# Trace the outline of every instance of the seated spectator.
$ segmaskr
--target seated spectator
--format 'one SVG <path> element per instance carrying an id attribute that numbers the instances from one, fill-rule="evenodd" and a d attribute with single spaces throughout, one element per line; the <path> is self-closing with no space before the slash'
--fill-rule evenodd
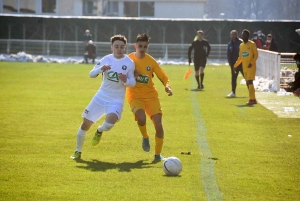
<path id="1" fill-rule="evenodd" d="M 300 92 L 300 53 L 298 53 L 294 55 L 293 58 L 296 62 L 296 64 L 298 68 L 298 72 L 295 73 L 295 81 L 290 83 L 289 82 L 290 87 L 291 87 L 289 91 L 291 91 L 295 93 L 295 94 Z M 300 95 L 299 93 L 298 95 Z"/>
<path id="2" fill-rule="evenodd" d="M 92 40 L 93 40 L 92 33 L 91 35 L 90 30 L 87 29 L 85 32 L 84 37 L 83 35 L 83 40 L 87 45 L 89 41 Z"/>
<path id="3" fill-rule="evenodd" d="M 94 45 L 92 40 L 89 40 L 87 46 L 86 44 L 85 51 L 86 51 L 84 55 L 85 63 L 88 63 L 88 59 L 92 59 L 92 63 L 94 64 L 95 63 L 96 53 L 96 46 Z"/>

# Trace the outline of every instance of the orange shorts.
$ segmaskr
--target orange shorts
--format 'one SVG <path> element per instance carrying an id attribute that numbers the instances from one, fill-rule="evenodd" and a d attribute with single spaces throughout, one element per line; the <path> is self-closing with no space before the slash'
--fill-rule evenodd
<path id="1" fill-rule="evenodd" d="M 251 70 L 247 69 L 248 70 L 244 71 L 244 77 L 246 81 L 249 80 L 255 80 L 256 70 L 256 69 Z"/>
<path id="2" fill-rule="evenodd" d="M 147 115 L 151 118 L 153 115 L 158 114 L 162 114 L 162 112 L 159 98 L 156 98 L 152 99 L 134 99 L 129 103 L 132 111 L 135 117 L 135 112 L 140 109 L 143 109 Z M 136 118 L 135 120 L 137 120 Z"/>

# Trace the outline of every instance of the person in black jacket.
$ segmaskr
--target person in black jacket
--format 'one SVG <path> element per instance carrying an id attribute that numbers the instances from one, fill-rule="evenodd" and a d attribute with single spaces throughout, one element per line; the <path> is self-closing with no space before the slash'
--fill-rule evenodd
<path id="1" fill-rule="evenodd" d="M 207 59 L 209 55 L 211 47 L 208 41 L 204 39 L 204 33 L 202 30 L 198 30 L 200 31 L 197 31 L 197 36 L 198 40 L 194 41 L 193 41 L 188 50 L 188 54 L 189 64 L 190 65 L 192 59 L 191 57 L 191 53 L 194 48 L 194 61 L 195 77 L 198 85 L 197 89 L 203 89 L 204 87 L 203 83 L 204 77 L 204 69 L 206 65 Z"/>
<path id="2" fill-rule="evenodd" d="M 227 58 L 229 65 L 231 69 L 231 80 L 232 92 L 226 97 L 236 97 L 236 94 L 237 78 L 240 71 L 243 76 L 244 76 L 242 66 L 242 64 L 241 64 L 235 69 L 234 70 L 234 65 L 238 58 L 239 54 L 239 47 L 240 45 L 243 41 L 239 38 L 238 37 L 238 33 L 236 30 L 232 30 L 230 33 L 231 40 L 228 44 L 227 49 Z"/>
<path id="3" fill-rule="evenodd" d="M 92 40 L 89 40 L 87 46 L 86 44 L 85 51 L 86 51 L 84 55 L 85 62 L 87 65 L 88 61 L 88 57 L 90 59 L 92 59 L 92 60 L 93 65 L 95 63 L 96 53 L 96 46 L 94 45 Z"/>

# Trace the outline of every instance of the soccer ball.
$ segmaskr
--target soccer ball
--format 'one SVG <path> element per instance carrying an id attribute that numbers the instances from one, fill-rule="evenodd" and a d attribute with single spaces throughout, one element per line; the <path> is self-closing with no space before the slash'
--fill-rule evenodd
<path id="1" fill-rule="evenodd" d="M 180 160 L 176 157 L 169 157 L 168 159 L 167 157 L 163 163 L 162 167 L 165 174 L 169 176 L 175 176 L 179 175 L 182 170 L 182 164 Z"/>

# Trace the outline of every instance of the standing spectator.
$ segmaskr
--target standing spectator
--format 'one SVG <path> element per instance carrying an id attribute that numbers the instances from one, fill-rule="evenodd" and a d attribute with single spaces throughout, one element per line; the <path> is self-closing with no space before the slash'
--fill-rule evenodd
<path id="1" fill-rule="evenodd" d="M 231 69 L 231 78 L 232 92 L 227 96 L 230 97 L 234 97 L 236 96 L 236 92 L 237 78 L 240 71 L 243 76 L 244 76 L 242 66 L 242 64 L 241 64 L 235 69 L 234 70 L 234 65 L 238 58 L 239 54 L 239 47 L 240 45 L 243 41 L 239 38 L 238 37 L 238 33 L 236 30 L 232 30 L 230 34 L 231 40 L 228 44 L 227 51 L 227 58 L 229 65 Z"/>
<path id="2" fill-rule="evenodd" d="M 267 39 L 264 46 L 263 45 L 263 49 L 271 51 L 277 51 L 277 44 L 274 37 L 273 38 L 271 34 L 268 34 L 267 37 Z"/>
<path id="3" fill-rule="evenodd" d="M 85 32 L 84 37 L 83 35 L 83 40 L 87 45 L 89 41 L 92 40 L 93 40 L 92 33 L 91 35 L 90 30 L 87 29 Z"/>
<path id="4" fill-rule="evenodd" d="M 262 49 L 263 47 L 263 43 L 262 39 L 258 37 L 257 32 L 254 32 L 253 34 L 253 38 L 251 39 L 254 43 L 255 41 L 255 43 L 257 47 L 258 48 Z"/>
<path id="5" fill-rule="evenodd" d="M 96 46 L 94 45 L 92 40 L 89 40 L 87 46 L 86 44 L 85 51 L 86 51 L 84 55 L 85 63 L 88 64 L 88 59 L 92 59 L 92 63 L 94 64 L 95 63 L 96 53 Z"/>
<path id="6" fill-rule="evenodd" d="M 256 98 L 255 95 L 255 91 L 253 83 L 254 78 L 255 80 L 256 68 L 256 61 L 258 57 L 258 53 L 256 45 L 253 41 L 249 40 L 250 33 L 248 29 L 244 29 L 242 33 L 242 35 L 243 43 L 241 43 L 239 51 L 239 56 L 234 66 L 234 69 L 238 67 L 241 62 L 242 64 L 244 75 L 249 92 L 249 101 L 245 104 L 250 105 L 257 104 Z"/>
<path id="7" fill-rule="evenodd" d="M 198 30 L 200 31 L 197 31 L 197 36 L 198 40 L 194 41 L 193 41 L 188 50 L 188 54 L 189 64 L 190 66 L 191 60 L 191 53 L 194 48 L 194 59 L 193 57 L 194 62 L 195 76 L 198 86 L 197 89 L 203 89 L 204 87 L 203 81 L 204 79 L 204 70 L 206 65 L 207 59 L 209 55 L 211 47 L 210 46 L 209 42 L 205 39 L 204 38 L 204 33 L 202 30 Z"/>
<path id="8" fill-rule="evenodd" d="M 265 33 L 264 35 L 260 29 L 258 32 L 257 30 L 257 36 L 262 42 L 263 45 L 265 42 Z"/>

